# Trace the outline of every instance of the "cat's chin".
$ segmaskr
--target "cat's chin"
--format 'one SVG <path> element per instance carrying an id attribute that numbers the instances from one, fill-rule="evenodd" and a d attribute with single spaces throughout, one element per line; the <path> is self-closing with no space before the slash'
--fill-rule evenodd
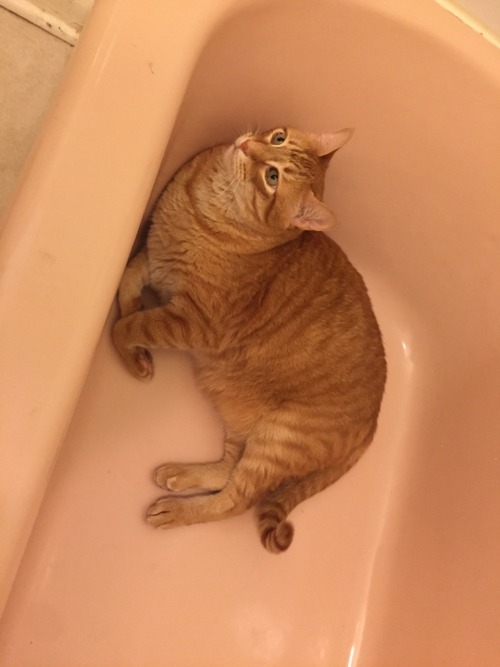
<path id="1" fill-rule="evenodd" d="M 224 150 L 221 156 L 221 160 L 224 168 L 233 171 L 237 172 L 237 167 L 238 153 L 242 152 L 233 144 L 229 144 Z"/>
<path id="2" fill-rule="evenodd" d="M 239 161 L 245 158 L 245 154 L 244 153 L 240 148 L 238 143 L 234 141 L 234 143 L 229 145 L 228 150 L 228 154 L 233 162 L 238 161 Z"/>

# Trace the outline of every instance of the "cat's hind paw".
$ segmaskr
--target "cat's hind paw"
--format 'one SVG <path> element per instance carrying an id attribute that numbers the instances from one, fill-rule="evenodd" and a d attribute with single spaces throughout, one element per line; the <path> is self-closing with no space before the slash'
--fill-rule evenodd
<path id="1" fill-rule="evenodd" d="M 153 474 L 154 481 L 157 485 L 166 490 L 176 492 L 183 491 L 196 486 L 198 479 L 192 479 L 192 475 L 190 473 L 190 467 L 179 464 L 165 464 L 156 469 Z"/>
<path id="2" fill-rule="evenodd" d="M 174 498 L 162 498 L 149 507 L 146 518 L 147 523 L 153 527 L 167 529 L 187 524 L 184 511 L 183 500 Z"/>
<path id="3" fill-rule="evenodd" d="M 206 491 L 220 491 L 227 484 L 228 478 L 228 471 L 226 465 L 220 462 L 213 462 L 198 464 L 194 463 L 180 464 L 165 464 L 161 466 L 154 471 L 153 478 L 157 485 L 166 490 L 174 492 L 181 492 L 190 489 L 200 489 Z"/>

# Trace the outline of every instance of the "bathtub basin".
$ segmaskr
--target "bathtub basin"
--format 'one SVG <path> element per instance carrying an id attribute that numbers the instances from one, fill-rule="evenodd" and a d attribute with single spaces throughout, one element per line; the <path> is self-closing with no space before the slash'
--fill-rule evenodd
<path id="1" fill-rule="evenodd" d="M 0 664 L 10 667 L 214 667 L 442 667 L 497 666 L 500 653 L 499 608 L 500 406 L 500 51 L 430 0 L 314 0 L 202 0 L 142 3 L 97 0 L 53 109 L 29 161 L 1 228 L 0 247 L 0 399 L 1 587 Z M 144 213 L 177 167 L 207 144 L 231 140 L 247 126 L 271 127 L 286 124 L 319 131 L 355 126 L 355 137 L 332 161 L 325 197 L 341 222 L 333 235 L 365 276 L 383 332 L 388 355 L 389 379 L 375 442 L 354 469 L 334 486 L 300 506 L 291 516 L 297 532 L 291 549 L 277 558 L 261 548 L 251 513 L 227 521 L 164 532 L 150 530 L 143 521 L 145 507 L 160 494 L 150 473 L 162 461 L 215 459 L 221 451 L 221 428 L 211 407 L 195 387 L 188 358 L 176 352 L 157 352 L 155 381 L 146 386 L 129 377 L 112 349 L 109 332 L 116 315 L 114 293 Z"/>

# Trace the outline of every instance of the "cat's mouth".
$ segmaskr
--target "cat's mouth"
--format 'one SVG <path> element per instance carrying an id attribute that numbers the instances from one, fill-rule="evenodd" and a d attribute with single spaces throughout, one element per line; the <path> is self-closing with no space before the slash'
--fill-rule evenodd
<path id="1" fill-rule="evenodd" d="M 242 162 L 248 159 L 249 157 L 247 150 L 248 141 L 238 143 L 236 142 L 231 145 L 230 152 L 232 153 L 234 160 L 238 162 Z"/>

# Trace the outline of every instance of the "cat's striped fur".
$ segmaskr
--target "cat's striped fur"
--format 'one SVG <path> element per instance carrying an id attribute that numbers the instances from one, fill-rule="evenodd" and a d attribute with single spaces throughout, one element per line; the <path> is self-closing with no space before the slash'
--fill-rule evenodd
<path id="1" fill-rule="evenodd" d="M 355 463 L 373 438 L 386 378 L 386 367 L 381 336 L 363 280 L 334 241 L 321 232 L 334 224 L 333 214 L 321 203 L 325 172 L 331 155 L 351 136 L 348 131 L 317 136 L 288 128 L 241 136 L 232 145 L 220 145 L 202 152 L 180 169 L 164 191 L 155 208 L 146 244 L 125 270 L 119 292 L 121 315 L 113 330 L 114 342 L 132 374 L 145 381 L 153 376 L 152 347 L 173 347 L 191 352 L 200 388 L 209 395 L 225 423 L 226 439 L 222 461 L 204 464 L 167 464 L 155 471 L 155 481 L 171 492 L 197 487 L 213 492 L 183 498 L 168 496 L 157 501 L 148 511 L 148 523 L 163 528 L 224 518 L 256 505 L 261 541 L 270 552 L 281 552 L 289 546 L 294 531 L 286 516 L 298 503 L 333 483 Z M 141 291 L 146 284 L 156 292 L 162 306 L 141 310 Z"/>

